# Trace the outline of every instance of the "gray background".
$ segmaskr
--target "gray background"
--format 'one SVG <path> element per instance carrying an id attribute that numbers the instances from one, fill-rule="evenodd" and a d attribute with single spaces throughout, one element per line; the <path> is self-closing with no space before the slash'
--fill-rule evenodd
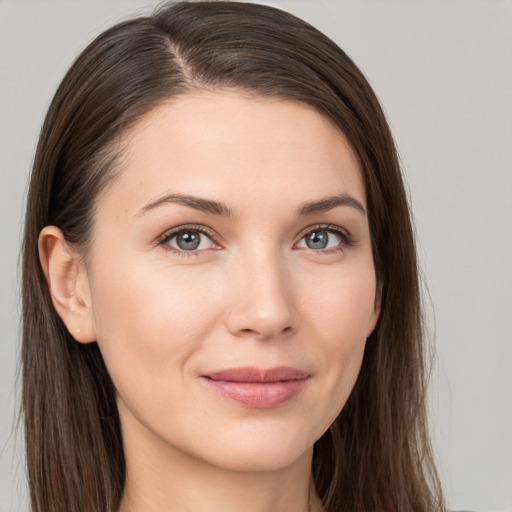
<path id="1" fill-rule="evenodd" d="M 421 261 L 429 292 L 428 323 L 436 339 L 437 355 L 432 378 L 430 410 L 435 449 L 450 508 L 486 511 L 512 511 L 512 133 L 512 1 L 506 0 L 277 0 L 270 3 L 292 11 L 316 25 L 340 44 L 364 71 L 382 100 L 398 144 L 415 214 Z M 28 510 L 23 470 L 21 436 L 13 431 L 20 392 L 15 382 L 19 334 L 18 253 L 25 188 L 40 126 L 55 88 L 75 56 L 92 37 L 121 18 L 146 11 L 157 3 L 151 0 L 57 1 L 0 0 L 0 232 L 1 236 L 0 307 L 1 344 L 0 353 L 0 512 Z"/>

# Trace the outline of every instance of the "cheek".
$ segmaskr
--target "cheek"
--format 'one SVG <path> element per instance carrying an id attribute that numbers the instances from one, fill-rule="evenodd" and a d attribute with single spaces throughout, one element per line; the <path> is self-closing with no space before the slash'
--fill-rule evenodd
<path id="1" fill-rule="evenodd" d="M 375 308 L 376 281 L 372 265 L 359 265 L 361 266 L 342 267 L 324 275 L 321 279 L 312 280 L 315 286 L 304 286 L 300 293 L 302 298 L 300 308 L 324 335 L 319 337 L 331 340 L 334 350 L 339 349 L 344 345 L 350 346 L 352 342 L 366 339 L 377 315 Z"/>
<path id="2" fill-rule="evenodd" d="M 207 294 L 208 287 L 200 287 L 195 283 L 168 269 L 159 269 L 134 260 L 123 264 L 120 260 L 115 267 L 104 271 L 100 269 L 96 272 L 92 290 L 97 341 L 112 379 L 120 393 L 135 381 L 142 387 L 156 388 L 162 382 L 169 382 L 180 377 L 186 364 L 209 334 L 217 316 L 215 298 Z"/>
<path id="3" fill-rule="evenodd" d="M 337 416 L 346 402 L 353 388 L 361 367 L 369 327 L 375 317 L 375 279 L 371 270 L 358 272 L 355 268 L 348 272 L 341 272 L 336 276 L 324 281 L 322 287 L 316 287 L 316 292 L 309 294 L 302 307 L 310 320 L 309 329 L 309 337 L 316 342 L 316 353 L 320 356 L 318 372 L 325 376 L 320 395 L 326 398 L 319 406 L 324 411 L 317 417 L 326 419 L 319 431 L 323 432 Z"/>

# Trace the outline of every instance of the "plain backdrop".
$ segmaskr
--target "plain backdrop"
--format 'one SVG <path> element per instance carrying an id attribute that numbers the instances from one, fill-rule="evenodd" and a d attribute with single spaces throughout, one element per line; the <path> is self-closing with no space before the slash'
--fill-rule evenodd
<path id="1" fill-rule="evenodd" d="M 278 0 L 266 2 L 294 12 L 325 32 L 350 54 L 372 83 L 385 108 L 399 148 L 416 221 L 423 272 L 428 286 L 428 326 L 436 340 L 437 356 L 431 379 L 430 416 L 439 468 L 451 508 L 484 511 L 512 511 L 512 89 L 512 1 L 506 0 Z M 0 327 L 0 512 L 28 510 L 21 435 L 15 430 L 20 386 L 15 379 L 19 341 L 18 253 L 27 180 L 41 123 L 56 87 L 75 56 L 98 33 L 120 19 L 150 10 L 157 2 L 149 0 L 59 0 L 0 0 Z"/>

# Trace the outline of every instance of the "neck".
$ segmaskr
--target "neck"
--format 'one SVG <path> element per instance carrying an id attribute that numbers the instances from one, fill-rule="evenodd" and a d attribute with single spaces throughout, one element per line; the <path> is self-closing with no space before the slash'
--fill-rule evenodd
<path id="1" fill-rule="evenodd" d="M 125 452 L 127 473 L 125 489 L 119 512 L 238 512 L 242 510 L 248 512 L 322 512 L 322 507 L 315 491 L 311 473 L 312 450 L 307 452 L 290 466 L 270 471 L 259 470 L 249 471 L 220 468 L 205 461 L 197 459 L 168 446 L 157 448 L 148 445 L 134 447 L 133 443 L 125 443 L 125 448 L 132 447 Z"/>

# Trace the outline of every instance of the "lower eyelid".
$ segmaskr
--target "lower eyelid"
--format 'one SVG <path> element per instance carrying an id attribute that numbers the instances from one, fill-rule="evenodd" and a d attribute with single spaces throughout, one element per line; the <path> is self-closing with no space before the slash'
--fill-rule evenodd
<path id="1" fill-rule="evenodd" d="M 337 236 L 340 240 L 340 246 L 349 246 L 354 244 L 355 242 L 351 235 L 345 230 L 336 226 L 326 225 L 318 225 L 310 228 L 306 231 L 301 234 L 298 243 L 304 239 L 307 235 L 315 231 L 326 231 Z"/>
<path id="2" fill-rule="evenodd" d="M 213 235 L 202 226 L 181 226 L 166 232 L 157 239 L 156 244 L 165 250 L 179 256 L 198 256 L 202 253 L 212 250 L 220 249 L 220 245 L 216 241 Z M 186 232 L 196 232 L 207 238 L 209 241 L 209 245 L 214 246 L 201 249 L 190 249 L 192 250 L 181 249 L 175 245 L 171 245 L 170 242 L 172 240 L 180 234 Z"/>

